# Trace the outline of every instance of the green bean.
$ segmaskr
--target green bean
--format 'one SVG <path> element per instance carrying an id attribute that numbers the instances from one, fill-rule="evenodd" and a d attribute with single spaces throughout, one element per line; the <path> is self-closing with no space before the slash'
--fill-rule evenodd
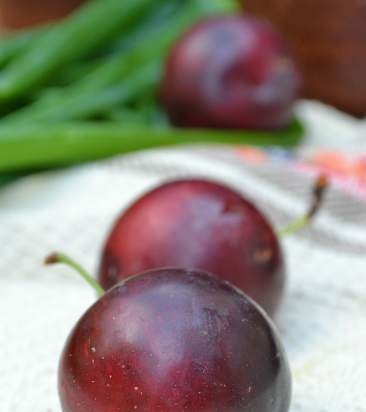
<path id="1" fill-rule="evenodd" d="M 86 3 L 86 5 L 74 13 L 67 19 L 55 25 L 34 42 L 27 52 L 14 60 L 0 75 L 0 101 L 5 101 L 20 96 L 45 82 L 49 76 L 69 63 L 83 57 L 108 42 L 129 25 L 133 23 L 145 13 L 147 9 L 158 4 L 164 0 L 94 0 Z"/>
<path id="2" fill-rule="evenodd" d="M 122 153 L 126 153 L 149 148 L 186 144 L 214 144 L 239 145 L 246 144 L 267 146 L 272 145 L 293 146 L 297 144 L 301 138 L 303 131 L 301 124 L 296 120 L 288 130 L 276 132 L 198 130 L 174 129 L 163 127 L 131 126 L 125 126 L 118 123 L 79 123 L 40 125 L 32 124 L 17 126 L 4 126 L 0 128 L 0 172 L 7 172 L 26 169 L 51 167 L 98 159 Z"/>

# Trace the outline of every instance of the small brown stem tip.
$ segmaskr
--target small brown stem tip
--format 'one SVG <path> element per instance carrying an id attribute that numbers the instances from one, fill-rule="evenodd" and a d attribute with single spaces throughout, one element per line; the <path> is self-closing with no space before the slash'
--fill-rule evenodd
<path id="1" fill-rule="evenodd" d="M 55 264 L 60 263 L 59 257 L 58 253 L 53 253 L 51 254 L 45 258 L 44 263 L 46 265 L 51 265 Z"/>
<path id="2" fill-rule="evenodd" d="M 313 190 L 313 201 L 309 210 L 307 214 L 308 218 L 311 219 L 315 216 L 321 207 L 323 203 L 326 192 L 329 187 L 329 179 L 326 174 L 321 174 L 316 181 Z"/>

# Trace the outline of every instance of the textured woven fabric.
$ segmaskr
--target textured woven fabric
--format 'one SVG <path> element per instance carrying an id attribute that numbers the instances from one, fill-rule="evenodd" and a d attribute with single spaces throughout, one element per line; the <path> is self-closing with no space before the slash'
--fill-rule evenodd
<path id="1" fill-rule="evenodd" d="M 44 268 L 41 261 L 50 251 L 61 250 L 72 255 L 92 271 L 96 271 L 101 247 L 113 221 L 132 200 L 149 188 L 163 181 L 180 176 L 207 176 L 229 184 L 255 201 L 277 228 L 305 211 L 315 170 L 305 171 L 292 162 L 268 162 L 261 164 L 245 161 L 238 151 L 232 148 L 208 148 L 201 147 L 146 152 L 62 171 L 40 174 L 24 180 L 0 192 L 0 311 L 1 321 L 0 344 L 0 412 L 60 412 L 57 391 L 57 362 L 67 335 L 76 321 L 95 299 L 91 289 L 66 268 Z M 296 236 L 284 241 L 288 270 L 288 293 L 277 320 L 290 360 L 294 378 L 294 391 L 291 412 L 364 412 L 366 408 L 366 230 L 366 203 L 364 198 L 346 190 L 339 184 L 329 190 L 324 206 L 313 227 Z M 310 124 L 306 150 L 313 149 L 319 144 L 324 147 L 366 152 L 366 138 L 361 139 L 364 124 L 317 104 L 305 102 L 299 106 L 300 115 Z"/>

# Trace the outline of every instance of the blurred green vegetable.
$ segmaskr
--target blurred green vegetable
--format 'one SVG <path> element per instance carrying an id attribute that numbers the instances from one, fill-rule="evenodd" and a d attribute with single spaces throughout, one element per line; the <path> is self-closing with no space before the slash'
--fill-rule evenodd
<path id="1" fill-rule="evenodd" d="M 32 124 L 17 126 L 0 127 L 0 172 L 21 170 L 35 168 L 56 166 L 98 159 L 117 154 L 163 146 L 169 146 L 183 144 L 198 144 L 205 143 L 209 144 L 272 145 L 280 144 L 289 147 L 296 145 L 302 133 L 302 126 L 296 120 L 288 130 L 276 132 L 244 131 L 225 131 L 174 129 L 163 127 L 128 125 L 117 123 L 77 123 L 42 125 Z"/>
<path id="2" fill-rule="evenodd" d="M 77 90 L 77 84 L 86 76 L 109 61 L 114 56 L 120 56 L 124 53 L 145 44 L 148 38 L 151 45 L 151 40 L 150 36 L 155 34 L 157 30 L 162 30 L 172 20 L 172 16 L 176 16 L 182 6 L 182 0 L 166 0 L 160 6 L 151 10 L 151 12 L 145 13 L 143 17 L 134 25 L 128 29 L 128 34 L 124 31 L 103 48 L 96 51 L 86 58 L 74 62 L 66 67 L 49 81 L 53 86 L 40 89 L 36 96 L 36 100 L 44 95 L 52 93 L 54 95 L 58 92 L 74 89 L 73 84 L 75 84 Z"/>
<path id="3" fill-rule="evenodd" d="M 15 98 L 44 83 L 46 79 L 58 69 L 96 49 L 102 47 L 124 29 L 140 18 L 150 7 L 159 5 L 163 0 L 92 0 L 66 20 L 53 26 L 32 43 L 27 52 L 15 59 L 0 75 L 0 102 Z"/>

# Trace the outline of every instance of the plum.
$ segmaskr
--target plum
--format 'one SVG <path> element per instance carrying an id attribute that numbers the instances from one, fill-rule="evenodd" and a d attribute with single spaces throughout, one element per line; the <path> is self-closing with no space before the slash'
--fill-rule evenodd
<path id="1" fill-rule="evenodd" d="M 269 22 L 254 17 L 237 15 L 211 18 L 198 23 L 179 40 L 168 57 L 160 91 L 161 102 L 166 110 L 172 123 L 179 127 L 245 129 L 276 129 L 285 127 L 291 122 L 293 115 L 293 104 L 297 97 L 301 83 L 301 77 L 282 37 Z"/>
<path id="2" fill-rule="evenodd" d="M 69 336 L 60 361 L 59 374 L 59 391 L 63 412 L 263 412 L 288 412 L 291 393 L 291 378 L 286 357 L 274 327 L 263 311 L 240 291 L 228 283 L 206 273 L 179 269 L 161 269 L 134 276 L 112 288 L 83 315 Z"/>
<path id="3" fill-rule="evenodd" d="M 119 281 L 133 274 L 155 268 L 166 267 L 177 267 L 201 269 L 215 274 L 240 288 L 264 308 L 269 314 L 273 314 L 280 304 L 285 289 L 285 268 L 281 246 L 270 224 L 259 210 L 250 202 L 238 193 L 221 184 L 201 179 L 185 179 L 166 183 L 154 189 L 135 202 L 116 222 L 106 242 L 102 255 L 99 273 L 99 281 L 104 288 L 108 289 Z"/>

